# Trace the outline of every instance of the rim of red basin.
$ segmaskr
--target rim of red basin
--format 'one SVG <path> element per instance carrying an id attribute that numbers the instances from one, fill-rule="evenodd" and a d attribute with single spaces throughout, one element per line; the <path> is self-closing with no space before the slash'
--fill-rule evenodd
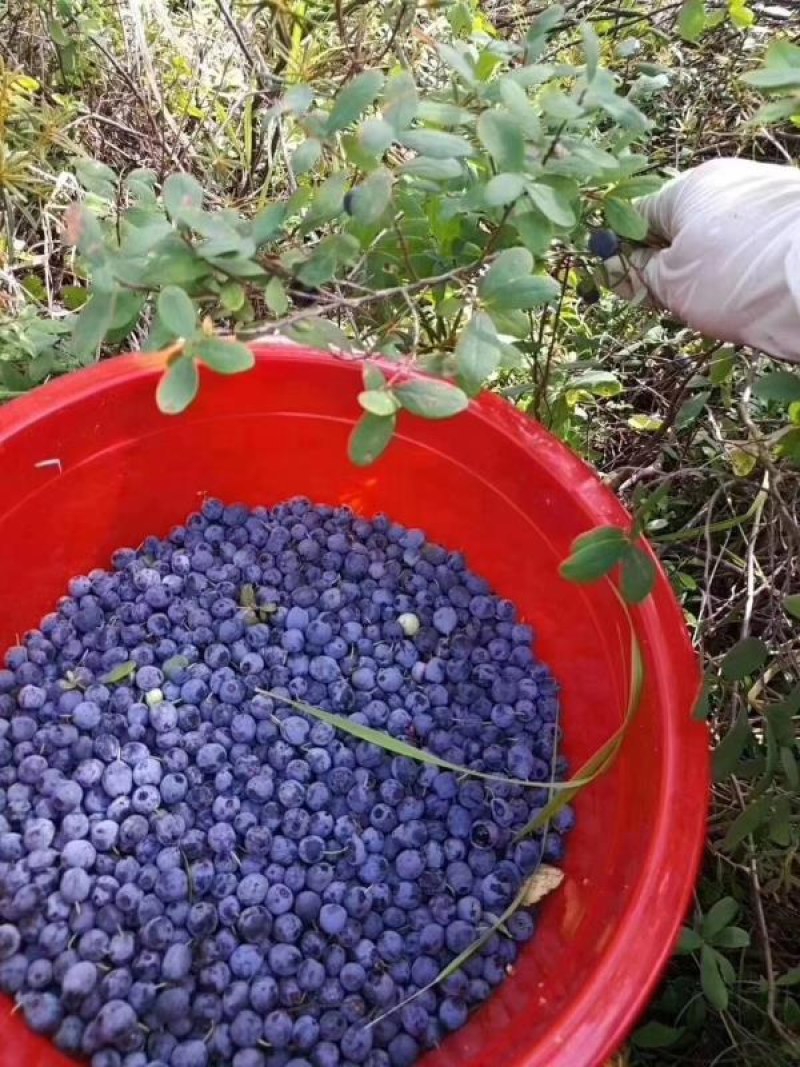
<path id="1" fill-rule="evenodd" d="M 638 614 L 637 630 L 646 634 L 650 628 L 669 633 L 669 641 L 653 641 L 651 664 L 656 673 L 667 672 L 672 676 L 671 709 L 662 714 L 675 730 L 665 737 L 661 799 L 652 830 L 652 843 L 642 863 L 642 873 L 623 922 L 574 999 L 557 1014 L 553 1024 L 532 1048 L 515 1038 L 503 1052 L 503 1063 L 510 1067 L 599 1067 L 623 1044 L 649 1000 L 670 957 L 693 892 L 703 852 L 709 798 L 710 772 L 707 733 L 689 715 L 701 691 L 701 674 L 681 610 L 665 572 L 655 555 L 650 553 L 657 568 L 657 582 L 650 599 L 649 610 Z M 485 393 L 470 403 L 470 414 L 496 433 L 500 432 L 537 465 L 545 449 L 549 470 L 578 500 L 590 526 L 613 525 L 630 529 L 631 517 L 593 469 L 541 425 L 495 394 Z M 88 399 L 99 391 L 150 376 L 154 386 L 165 365 L 164 356 L 134 354 L 111 358 L 55 380 L 0 408 L 0 449 L 5 441 L 58 408 Z M 279 341 L 251 345 L 258 359 L 286 363 L 329 364 L 333 356 L 289 342 Z M 623 965 L 636 990 L 623 1001 L 615 997 L 612 977 Z M 357 360 L 336 359 L 338 364 L 353 370 L 355 402 L 360 372 Z M 676 877 L 673 866 L 679 857 L 682 877 Z M 397 364 L 386 364 L 386 369 L 397 373 Z M 673 871 L 670 878 L 662 878 L 665 870 Z M 354 404 L 354 422 L 359 412 Z"/>

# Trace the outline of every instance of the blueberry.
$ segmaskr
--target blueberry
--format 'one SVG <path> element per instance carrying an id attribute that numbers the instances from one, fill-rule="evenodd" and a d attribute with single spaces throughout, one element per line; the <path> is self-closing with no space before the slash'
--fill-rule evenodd
<path id="1" fill-rule="evenodd" d="M 588 246 L 591 253 L 601 259 L 606 260 L 618 254 L 620 245 L 619 238 L 613 231 L 606 229 L 599 229 L 592 232 L 589 237 Z"/>

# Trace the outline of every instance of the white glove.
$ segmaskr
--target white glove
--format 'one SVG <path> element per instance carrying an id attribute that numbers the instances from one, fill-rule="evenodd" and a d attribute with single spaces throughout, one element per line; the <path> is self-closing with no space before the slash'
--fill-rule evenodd
<path id="1" fill-rule="evenodd" d="M 733 158 L 712 160 L 677 177 L 657 193 L 639 200 L 636 206 L 648 219 L 651 235 L 668 243 L 665 249 L 636 249 L 622 262 L 618 257 L 606 263 L 613 289 L 624 297 L 662 306 L 701 333 L 730 343 L 747 345 L 781 359 L 800 361 L 800 169 Z"/>

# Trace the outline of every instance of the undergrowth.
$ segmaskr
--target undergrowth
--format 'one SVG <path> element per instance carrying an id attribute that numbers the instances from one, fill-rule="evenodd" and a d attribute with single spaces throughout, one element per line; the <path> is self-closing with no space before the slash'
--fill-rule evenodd
<path id="1" fill-rule="evenodd" d="M 450 379 L 426 390 L 395 388 L 373 371 L 365 380 L 362 426 L 350 445 L 355 462 L 372 462 L 389 443 L 398 409 L 429 417 L 455 416 L 486 382 L 559 435 L 594 465 L 630 508 L 667 569 L 706 667 L 706 692 L 698 713 L 708 720 L 714 747 L 714 795 L 703 874 L 676 958 L 623 1058 L 632 1064 L 789 1066 L 800 1058 L 798 653 L 800 649 L 800 378 L 757 355 L 699 336 L 667 316 L 622 304 L 604 290 L 602 268 L 587 250 L 589 233 L 606 223 L 632 243 L 646 236 L 634 201 L 676 171 L 717 155 L 733 155 L 793 165 L 800 140 L 800 50 L 791 43 L 799 22 L 794 6 L 731 0 L 521 2 L 312 0 L 121 0 L 23 0 L 0 10 L 0 398 L 13 398 L 59 374 L 130 348 L 161 349 L 170 358 L 158 403 L 177 412 L 194 399 L 198 362 L 225 373 L 246 369 L 249 355 L 230 339 L 282 334 L 347 353 L 407 358 Z"/>

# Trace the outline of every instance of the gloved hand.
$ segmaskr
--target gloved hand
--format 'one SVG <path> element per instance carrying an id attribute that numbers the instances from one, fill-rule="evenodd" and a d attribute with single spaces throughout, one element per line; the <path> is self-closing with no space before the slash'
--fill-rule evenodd
<path id="1" fill-rule="evenodd" d="M 637 202 L 636 206 L 649 221 L 651 236 L 667 245 L 663 248 L 637 248 L 623 259 L 616 257 L 606 262 L 610 284 L 619 295 L 663 307 L 699 332 L 726 342 L 747 345 L 781 359 L 800 361 L 800 168 L 755 162 L 734 158 L 724 158 L 707 162 L 667 183 L 660 191 Z"/>

